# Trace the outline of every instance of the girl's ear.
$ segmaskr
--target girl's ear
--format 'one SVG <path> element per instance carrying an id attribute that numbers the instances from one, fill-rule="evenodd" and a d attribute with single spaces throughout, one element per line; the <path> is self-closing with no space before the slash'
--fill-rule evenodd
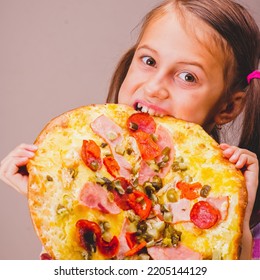
<path id="1" fill-rule="evenodd" d="M 237 92 L 233 94 L 227 102 L 224 102 L 221 107 L 219 112 L 215 117 L 214 119 L 216 124 L 218 125 L 222 125 L 227 123 L 235 119 L 242 111 L 244 107 L 245 101 L 245 96 L 246 96 L 245 92 Z"/>

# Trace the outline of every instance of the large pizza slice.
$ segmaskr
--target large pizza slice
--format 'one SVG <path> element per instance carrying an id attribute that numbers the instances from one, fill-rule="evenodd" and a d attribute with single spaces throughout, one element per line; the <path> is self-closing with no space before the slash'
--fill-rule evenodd
<path id="1" fill-rule="evenodd" d="M 65 113 L 51 121 L 40 134 L 35 143 L 39 148 L 35 156 L 28 164 L 29 178 L 29 206 L 33 222 L 38 235 L 46 250 L 53 259 L 238 259 L 243 219 L 247 197 L 243 174 L 224 158 L 217 143 L 198 125 L 167 117 L 154 117 L 123 105 L 108 104 L 85 106 Z"/>

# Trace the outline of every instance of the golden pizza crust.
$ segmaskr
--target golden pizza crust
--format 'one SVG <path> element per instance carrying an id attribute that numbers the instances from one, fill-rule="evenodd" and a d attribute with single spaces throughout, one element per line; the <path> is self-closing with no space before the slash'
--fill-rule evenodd
<path id="1" fill-rule="evenodd" d="M 90 124 L 100 116 L 104 115 L 121 127 L 124 143 L 130 144 L 129 134 L 126 128 L 126 122 L 129 116 L 137 112 L 126 105 L 107 104 L 105 105 L 90 105 L 69 111 L 50 121 L 37 138 L 35 144 L 39 147 L 34 158 L 27 165 L 29 173 L 28 200 L 32 219 L 37 233 L 47 252 L 55 259 L 83 259 L 88 257 L 88 252 L 80 245 L 76 235 L 75 225 L 78 220 L 85 219 L 97 222 L 107 221 L 111 224 L 110 232 L 111 236 L 120 236 L 126 216 L 125 210 L 118 214 L 104 213 L 96 209 L 92 209 L 79 202 L 80 192 L 86 182 L 95 182 L 97 174 L 88 168 L 84 163 L 81 157 L 82 140 L 93 139 L 99 146 L 105 141 L 90 128 Z M 239 255 L 239 247 L 242 231 L 242 226 L 247 197 L 247 193 L 243 176 L 228 160 L 224 159 L 217 143 L 198 125 L 186 122 L 169 117 L 153 117 L 156 123 L 168 131 L 174 144 L 174 157 L 177 159 L 181 157 L 187 167 L 182 170 L 176 170 L 172 167 L 162 179 L 164 186 L 172 185 L 179 181 L 191 180 L 202 184 L 211 186 L 210 195 L 215 200 L 220 197 L 227 197 L 227 203 L 223 204 L 226 208 L 227 215 L 218 225 L 206 230 L 198 228 L 190 222 L 178 222 L 174 225 L 176 229 L 182 232 L 181 243 L 191 249 L 201 254 L 203 259 L 211 259 L 216 257 L 222 259 L 237 259 Z M 138 163 L 140 154 L 126 155 L 127 160 L 134 169 Z M 103 176 L 113 179 L 103 165 L 97 176 Z M 93 259 L 105 259 L 107 258 L 98 252 L 93 255 Z M 167 203 L 165 194 L 157 195 L 161 201 Z M 102 151 L 102 156 L 109 152 L 109 147 L 105 147 Z"/>

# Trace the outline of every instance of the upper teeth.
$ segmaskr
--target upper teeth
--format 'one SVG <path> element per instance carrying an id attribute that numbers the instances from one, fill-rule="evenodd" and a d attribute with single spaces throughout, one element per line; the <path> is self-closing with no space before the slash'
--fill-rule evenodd
<path id="1" fill-rule="evenodd" d="M 138 110 L 144 113 L 148 113 L 149 115 L 162 117 L 164 115 L 162 114 L 157 113 L 154 109 L 153 109 L 139 103 L 138 103 L 136 107 Z"/>

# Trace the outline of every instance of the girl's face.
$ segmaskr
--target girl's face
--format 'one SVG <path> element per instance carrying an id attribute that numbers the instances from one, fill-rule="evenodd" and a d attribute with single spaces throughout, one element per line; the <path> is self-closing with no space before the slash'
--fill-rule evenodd
<path id="1" fill-rule="evenodd" d="M 216 105 L 220 98 L 224 88 L 224 82 L 223 78 L 224 68 L 224 57 L 214 43 L 210 43 L 208 34 L 213 32 L 210 28 L 196 19 L 192 19 L 191 23 L 192 25 L 190 32 L 184 26 L 175 14 L 167 14 L 162 17 L 151 22 L 146 29 L 138 45 L 127 75 L 120 89 L 118 99 L 119 103 L 126 104 L 132 106 L 137 110 L 147 112 L 152 115 L 168 115 L 181 119 L 203 125 L 206 130 L 212 122 L 213 118 L 216 113 Z"/>

